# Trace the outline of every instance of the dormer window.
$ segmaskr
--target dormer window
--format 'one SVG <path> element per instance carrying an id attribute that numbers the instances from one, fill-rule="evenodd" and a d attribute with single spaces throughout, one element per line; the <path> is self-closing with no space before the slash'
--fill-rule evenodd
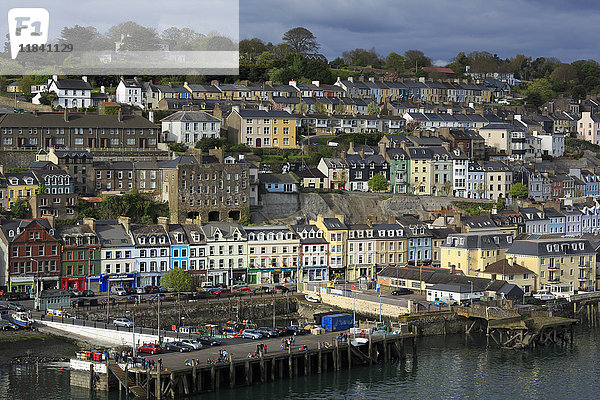
<path id="1" fill-rule="evenodd" d="M 318 238 L 322 238 L 323 236 L 323 235 L 322 231 L 318 231 L 316 235 L 317 235 Z"/>
<path id="2" fill-rule="evenodd" d="M 165 236 L 161 236 L 159 239 L 159 241 L 162 245 L 163 244 L 167 241 L 166 240 Z"/>
<path id="3" fill-rule="evenodd" d="M 8 235 L 10 237 L 14 237 L 15 235 L 15 231 L 13 230 L 9 230 Z"/>
<path id="4" fill-rule="evenodd" d="M 150 244 L 155 244 L 156 242 L 156 238 L 155 236 L 151 236 L 150 239 Z"/>
<path id="5" fill-rule="evenodd" d="M 254 233 L 250 233 L 248 236 L 248 239 L 254 241 L 255 239 L 255 235 Z"/>
<path id="6" fill-rule="evenodd" d="M 580 242 L 579 245 L 579 249 L 583 251 L 585 246 L 583 242 Z"/>
<path id="7" fill-rule="evenodd" d="M 146 237 L 144 236 L 140 236 L 139 239 L 139 243 L 141 244 L 145 244 L 146 240 Z"/>
<path id="8" fill-rule="evenodd" d="M 548 252 L 552 252 L 552 245 L 549 244 L 547 245 L 546 246 Z"/>

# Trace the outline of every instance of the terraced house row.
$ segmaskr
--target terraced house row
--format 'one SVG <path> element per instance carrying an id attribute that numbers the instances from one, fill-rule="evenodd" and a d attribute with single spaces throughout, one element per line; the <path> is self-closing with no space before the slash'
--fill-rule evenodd
<path id="1" fill-rule="evenodd" d="M 55 226 L 54 218 L 48 215 L 40 219 L 0 221 L 0 285 L 11 291 L 31 291 L 35 287 L 107 291 L 111 286 L 134 287 L 160 284 L 160 278 L 171 269 L 179 267 L 189 271 L 197 285 L 207 281 L 213 284 L 260 284 L 307 281 L 325 281 L 340 278 L 351 280 L 375 280 L 379 271 L 387 266 L 429 266 L 440 267 L 469 276 L 488 277 L 514 281 L 527 293 L 551 286 L 553 291 L 589 290 L 596 287 L 596 249 L 589 240 L 570 235 L 560 235 L 561 239 L 526 235 L 527 240 L 516 240 L 517 235 L 530 223 L 530 209 L 512 210 L 508 209 L 488 217 L 454 217 L 454 221 L 446 223 L 425 223 L 410 215 L 392 218 L 384 222 L 369 219 L 362 224 L 347 223 L 343 214 L 328 218 L 320 215 L 304 224 L 290 225 L 245 227 L 238 223 L 220 222 L 201 224 L 178 224 L 161 217 L 156 225 L 132 224 L 126 216 L 115 220 L 85 219 L 71 226 Z"/>

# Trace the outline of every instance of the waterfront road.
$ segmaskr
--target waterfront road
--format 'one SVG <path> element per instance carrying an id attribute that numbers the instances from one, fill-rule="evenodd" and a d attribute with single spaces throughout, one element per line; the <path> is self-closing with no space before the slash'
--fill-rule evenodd
<path id="1" fill-rule="evenodd" d="M 155 355 L 145 355 L 139 354 L 144 358 L 158 362 L 158 359 L 162 359 L 163 370 L 174 371 L 190 368 L 186 364 L 186 360 L 191 361 L 192 359 L 200 361 L 198 365 L 203 366 L 209 365 L 208 359 L 219 359 L 219 350 L 226 350 L 232 357 L 234 362 L 249 359 L 248 354 L 254 354 L 257 349 L 257 345 L 263 343 L 267 345 L 267 352 L 265 356 L 270 356 L 277 355 L 284 356 L 289 353 L 287 349 L 283 350 L 281 340 L 284 339 L 295 338 L 295 342 L 291 347 L 291 351 L 294 353 L 300 352 L 300 346 L 307 346 L 308 350 L 313 350 L 318 348 L 320 342 L 324 347 L 326 342 L 334 347 L 336 339 L 340 332 L 327 332 L 320 335 L 309 335 L 287 336 L 256 340 L 244 339 L 237 339 L 221 346 L 205 347 L 203 349 L 190 352 L 180 353 L 166 353 Z"/>

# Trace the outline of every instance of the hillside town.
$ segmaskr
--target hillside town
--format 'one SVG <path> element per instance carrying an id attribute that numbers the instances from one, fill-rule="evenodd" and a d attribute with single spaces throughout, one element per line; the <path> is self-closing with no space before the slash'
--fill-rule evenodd
<path id="1" fill-rule="evenodd" d="M 34 86 L 31 111 L 6 112 L 0 119 L 4 153 L 14 154 L 18 164 L 1 166 L 0 198 L 6 217 L 0 221 L 0 284 L 8 292 L 32 293 L 44 289 L 109 291 L 112 286 L 131 288 L 160 285 L 160 277 L 176 267 L 190 272 L 196 286 L 344 281 L 379 283 L 394 288 L 424 289 L 438 282 L 425 279 L 421 271 L 454 276 L 465 287 L 471 277 L 503 281 L 518 287 L 526 296 L 542 290 L 562 296 L 597 289 L 596 255 L 600 225 L 600 171 L 589 153 L 571 160 L 573 144 L 589 143 L 588 151 L 598 144 L 598 102 L 592 98 L 581 101 L 561 97 L 544 104 L 541 114 L 510 105 L 513 76 L 505 75 L 498 79 L 480 77 L 470 80 L 338 80 L 332 85 L 291 81 L 286 85 L 264 83 L 163 85 L 122 78 L 110 99 L 103 88 L 94 93 L 87 77 L 76 79 L 49 78 L 47 84 Z M 386 196 L 431 196 L 455 199 L 450 209 L 431 213 L 427 219 L 414 213 L 353 220 L 344 215 L 306 215 L 292 224 L 252 225 L 252 215 L 269 195 L 296 198 L 308 193 L 341 193 L 351 199 L 355 192 L 373 192 Z M 125 215 L 111 215 L 109 219 L 81 212 L 82 203 L 91 210 L 130 192 L 154 202 L 168 204 L 168 214 L 135 221 Z M 53 107 L 38 105 L 41 93 L 54 93 Z M 305 157 L 312 146 L 327 150 L 327 157 Z M 420 281 L 413 281 L 415 268 L 420 269 Z M 278 150 L 290 157 L 277 158 Z"/>

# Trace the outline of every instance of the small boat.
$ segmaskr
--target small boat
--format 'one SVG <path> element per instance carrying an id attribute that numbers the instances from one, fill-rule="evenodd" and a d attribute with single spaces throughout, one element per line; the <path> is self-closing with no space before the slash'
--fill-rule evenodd
<path id="1" fill-rule="evenodd" d="M 30 319 L 28 312 L 15 312 L 10 315 L 9 320 L 10 323 L 19 328 L 29 328 L 33 325 L 34 321 L 31 317 Z"/>
<path id="2" fill-rule="evenodd" d="M 361 338 L 357 337 L 350 340 L 351 345 L 357 347 L 366 344 L 368 344 L 368 338 Z"/>
<path id="3" fill-rule="evenodd" d="M 321 301 L 320 297 L 318 295 L 314 295 L 306 294 L 305 297 L 306 300 L 313 303 L 320 303 Z"/>

